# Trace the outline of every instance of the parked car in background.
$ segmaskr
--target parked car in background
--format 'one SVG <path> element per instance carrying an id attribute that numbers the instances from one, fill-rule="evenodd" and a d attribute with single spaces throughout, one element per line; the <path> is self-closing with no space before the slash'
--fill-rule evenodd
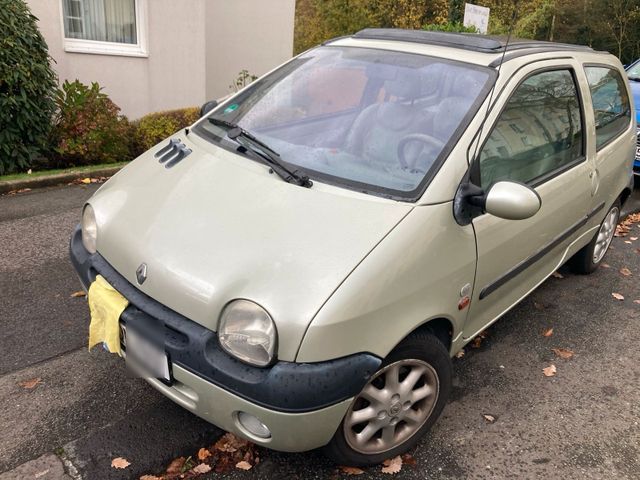
<path id="1" fill-rule="evenodd" d="M 636 108 L 640 106 L 640 58 L 637 61 L 627 67 L 626 70 L 630 83 L 631 91 Z M 640 111 L 636 110 L 637 130 L 637 140 L 635 158 L 633 170 L 636 175 L 640 177 Z"/>
<path id="2" fill-rule="evenodd" d="M 452 385 L 451 357 L 568 261 L 577 273 L 592 273 L 601 263 L 613 237 L 621 208 L 632 189 L 632 163 L 636 145 L 636 120 L 624 69 L 616 57 L 584 47 L 533 41 L 512 41 L 484 36 L 420 31 L 373 29 L 330 41 L 291 60 L 219 105 L 210 104 L 199 121 L 149 150 L 103 185 L 89 200 L 71 240 L 71 258 L 92 303 L 109 298 L 122 308 L 108 328 L 122 332 L 115 349 L 148 371 L 147 379 L 157 390 L 204 419 L 260 445 L 287 452 L 322 448 L 340 464 L 371 465 L 409 450 L 434 423 L 448 401 Z"/>

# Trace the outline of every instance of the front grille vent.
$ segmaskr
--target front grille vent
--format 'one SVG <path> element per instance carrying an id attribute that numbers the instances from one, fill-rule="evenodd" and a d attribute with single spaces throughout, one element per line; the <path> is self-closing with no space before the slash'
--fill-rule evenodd
<path id="1" fill-rule="evenodd" d="M 168 144 L 155 153 L 155 158 L 157 158 L 160 164 L 164 164 L 166 168 L 171 168 L 188 156 L 193 151 L 180 141 L 180 139 L 171 139 Z"/>

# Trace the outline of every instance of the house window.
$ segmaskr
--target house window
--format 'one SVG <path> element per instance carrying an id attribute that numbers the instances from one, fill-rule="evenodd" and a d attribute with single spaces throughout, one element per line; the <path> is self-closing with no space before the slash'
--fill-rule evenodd
<path id="1" fill-rule="evenodd" d="M 147 0 L 61 0 L 65 51 L 71 52 L 137 56 L 147 56 L 146 41 L 146 6 Z"/>

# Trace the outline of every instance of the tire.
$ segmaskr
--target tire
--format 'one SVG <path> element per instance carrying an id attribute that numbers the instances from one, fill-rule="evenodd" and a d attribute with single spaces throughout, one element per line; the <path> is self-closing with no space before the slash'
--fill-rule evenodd
<path id="1" fill-rule="evenodd" d="M 619 198 L 614 203 L 608 211 L 596 234 L 588 245 L 584 247 L 573 256 L 569 261 L 569 266 L 574 273 L 581 274 L 589 274 L 596 270 L 602 262 L 613 238 L 616 226 L 619 220 L 621 205 Z"/>
<path id="2" fill-rule="evenodd" d="M 414 333 L 401 342 L 388 356 L 360 393 L 353 401 L 330 443 L 324 447 L 324 453 L 339 465 L 358 466 L 371 466 L 403 453 L 414 447 L 439 417 L 450 395 L 452 378 L 452 366 L 448 351 L 440 340 L 428 333 Z M 365 431 L 376 431 L 368 442 L 359 436 Z M 394 389 L 393 377 L 400 380 Z M 366 415 L 355 416 L 353 412 L 362 412 Z M 367 417 L 363 422 L 355 423 L 358 419 Z M 412 386 L 412 378 L 418 381 Z M 412 405 L 410 398 L 417 399 Z M 388 432 L 393 432 L 392 438 Z"/>

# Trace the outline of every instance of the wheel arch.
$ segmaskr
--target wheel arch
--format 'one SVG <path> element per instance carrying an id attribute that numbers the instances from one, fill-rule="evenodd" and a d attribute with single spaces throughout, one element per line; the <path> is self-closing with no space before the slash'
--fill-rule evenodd
<path id="1" fill-rule="evenodd" d="M 405 336 L 398 344 L 399 344 L 408 337 L 416 333 L 426 333 L 435 336 L 445 347 L 449 351 L 451 351 L 451 347 L 454 336 L 455 327 L 453 322 L 445 317 L 438 317 L 427 321 L 417 327 Z"/>

